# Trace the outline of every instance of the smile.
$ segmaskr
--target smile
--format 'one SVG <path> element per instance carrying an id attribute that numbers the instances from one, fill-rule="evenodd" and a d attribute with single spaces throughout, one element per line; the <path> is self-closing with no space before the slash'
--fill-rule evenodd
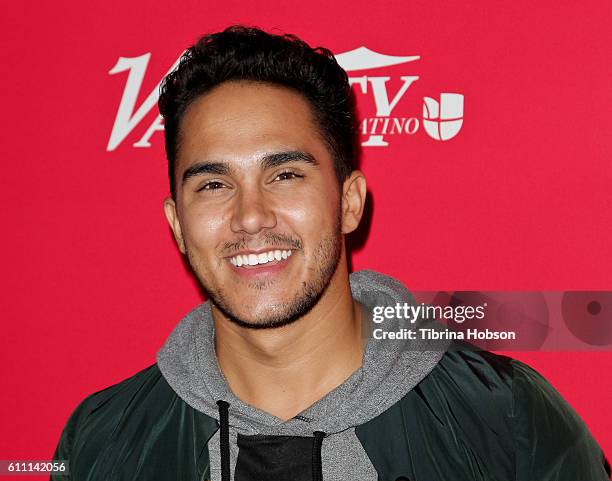
<path id="1" fill-rule="evenodd" d="M 245 254 L 233 256 L 229 259 L 232 264 L 237 267 L 263 265 L 275 261 L 280 261 L 291 256 L 292 252 L 291 250 L 270 250 L 270 251 L 254 254 Z"/>

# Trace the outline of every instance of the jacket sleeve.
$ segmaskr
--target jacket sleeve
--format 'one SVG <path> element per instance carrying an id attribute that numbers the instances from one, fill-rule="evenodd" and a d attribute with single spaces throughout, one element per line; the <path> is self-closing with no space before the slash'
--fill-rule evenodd
<path id="1" fill-rule="evenodd" d="M 73 449 L 79 426 L 87 408 L 89 397 L 80 402 L 80 403 L 70 415 L 61 434 L 53 456 L 53 461 L 67 461 L 69 469 L 67 475 L 60 473 L 52 473 L 50 477 L 50 481 L 71 481 L 74 479 L 71 473 L 71 469 Z"/>
<path id="2" fill-rule="evenodd" d="M 524 364 L 513 360 L 513 420 L 516 448 L 516 481 L 603 481 L 610 480 L 610 467 L 602 451 L 582 420 L 554 388 L 538 373 Z"/>

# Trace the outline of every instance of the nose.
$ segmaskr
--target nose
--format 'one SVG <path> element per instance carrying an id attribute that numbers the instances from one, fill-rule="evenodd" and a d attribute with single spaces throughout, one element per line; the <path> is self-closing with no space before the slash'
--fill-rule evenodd
<path id="1" fill-rule="evenodd" d="M 270 202 L 262 191 L 256 187 L 246 190 L 244 189 L 236 196 L 234 208 L 231 218 L 230 228 L 234 232 L 239 233 L 256 234 L 266 228 L 274 228 L 276 225 L 276 216 Z"/>

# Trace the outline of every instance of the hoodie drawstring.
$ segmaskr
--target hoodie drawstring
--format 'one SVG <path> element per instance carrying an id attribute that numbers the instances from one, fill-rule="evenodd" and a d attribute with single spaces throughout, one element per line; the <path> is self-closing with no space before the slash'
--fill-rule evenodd
<path id="1" fill-rule="evenodd" d="M 229 403 L 218 399 L 217 404 L 219 408 L 220 432 L 220 447 L 221 469 L 221 481 L 230 481 L 230 455 L 229 432 Z"/>
<path id="2" fill-rule="evenodd" d="M 312 457 L 312 470 L 313 468 L 312 477 L 313 481 L 323 481 L 322 470 L 321 447 L 325 432 L 319 431 L 315 431 L 314 433 Z"/>
<path id="3" fill-rule="evenodd" d="M 230 481 L 230 454 L 229 431 L 229 403 L 218 399 L 217 403 L 219 410 L 220 434 L 220 447 L 221 469 L 221 481 Z M 312 481 L 323 481 L 322 470 L 321 448 L 323 439 L 327 433 L 321 431 L 315 431 L 313 434 L 312 461 Z"/>

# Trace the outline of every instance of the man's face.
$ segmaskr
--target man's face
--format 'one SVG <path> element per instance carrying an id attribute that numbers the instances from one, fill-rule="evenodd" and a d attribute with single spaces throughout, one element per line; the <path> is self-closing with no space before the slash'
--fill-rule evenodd
<path id="1" fill-rule="evenodd" d="M 321 296 L 333 275 L 343 252 L 341 204 L 341 189 L 335 176 L 332 158 L 317 129 L 309 104 L 300 94 L 282 87 L 252 82 L 227 82 L 192 102 L 182 119 L 180 144 L 176 163 L 177 203 L 166 200 L 166 214 L 182 251 L 186 253 L 191 266 L 202 285 L 216 306 L 231 320 L 248 327 L 273 327 L 291 322 L 309 310 Z"/>

